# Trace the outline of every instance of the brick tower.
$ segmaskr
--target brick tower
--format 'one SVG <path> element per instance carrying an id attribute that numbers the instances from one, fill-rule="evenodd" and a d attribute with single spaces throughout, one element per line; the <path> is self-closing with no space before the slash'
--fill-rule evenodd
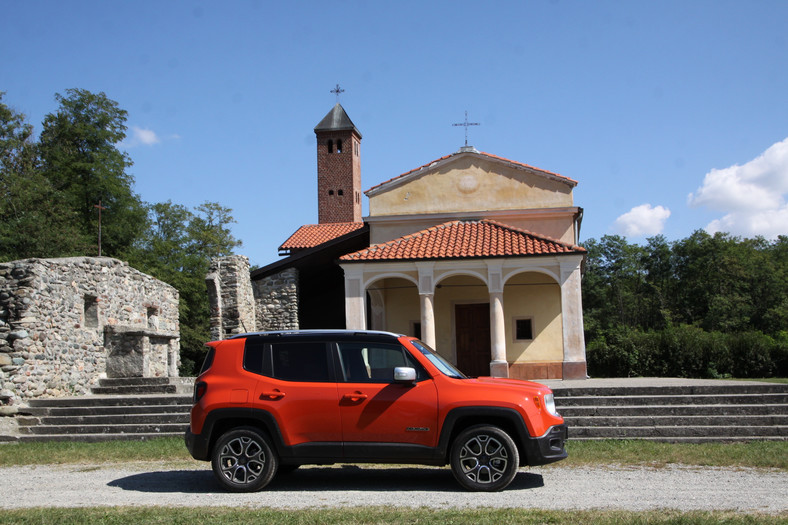
<path id="1" fill-rule="evenodd" d="M 319 223 L 362 222 L 360 151 L 361 135 L 341 105 L 338 102 L 314 129 L 317 141 L 317 160 Z"/>

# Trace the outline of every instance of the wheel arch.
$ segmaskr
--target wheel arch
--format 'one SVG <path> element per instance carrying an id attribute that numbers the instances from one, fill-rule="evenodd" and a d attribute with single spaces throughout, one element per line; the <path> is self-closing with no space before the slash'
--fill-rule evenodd
<path id="1" fill-rule="evenodd" d="M 520 458 L 520 466 L 528 465 L 527 448 L 523 444 L 530 436 L 524 421 L 518 412 L 514 409 L 499 407 L 462 407 L 451 410 L 445 419 L 441 432 L 438 448 L 439 453 L 448 464 L 450 450 L 455 437 L 468 428 L 480 425 L 490 425 L 495 426 L 509 434 L 517 447 Z"/>

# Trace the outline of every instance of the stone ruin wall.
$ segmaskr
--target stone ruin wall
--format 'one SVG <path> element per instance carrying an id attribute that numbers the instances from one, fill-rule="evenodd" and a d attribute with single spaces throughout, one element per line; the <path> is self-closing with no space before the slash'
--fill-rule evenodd
<path id="1" fill-rule="evenodd" d="M 251 282 L 249 261 L 246 256 L 234 255 L 214 259 L 206 277 L 210 306 L 211 317 L 210 326 L 212 339 L 221 340 L 236 334 L 256 331 L 289 330 L 298 328 L 298 272 L 294 269 L 288 269 L 273 275 Z"/>
<path id="2" fill-rule="evenodd" d="M 298 273 L 296 269 L 292 268 L 253 282 L 254 294 L 257 311 L 257 317 L 258 329 L 262 331 L 281 330 L 293 330 L 299 328 L 298 305 Z"/>
<path id="3" fill-rule="evenodd" d="M 76 257 L 56 259 L 29 259 L 0 264 L 0 404 L 12 404 L 29 398 L 85 394 L 107 371 L 106 335 L 132 331 L 135 335 L 145 334 L 145 341 L 152 337 L 159 348 L 164 342 L 170 355 L 157 358 L 171 359 L 178 356 L 179 315 L 178 310 L 179 295 L 176 289 L 130 267 L 124 262 L 109 258 Z M 154 374 L 177 375 L 177 362 L 153 365 Z"/>

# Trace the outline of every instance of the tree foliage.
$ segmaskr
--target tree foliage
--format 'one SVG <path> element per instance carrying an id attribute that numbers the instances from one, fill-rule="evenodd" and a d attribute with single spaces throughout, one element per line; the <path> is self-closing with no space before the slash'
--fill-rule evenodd
<path id="1" fill-rule="evenodd" d="M 67 206 L 77 214 L 77 220 L 83 235 L 95 238 L 98 230 L 98 211 L 96 207 L 99 203 L 107 209 L 102 215 L 102 255 L 118 256 L 140 236 L 145 228 L 146 213 L 143 203 L 133 190 L 134 178 L 127 170 L 133 163 L 127 154 L 116 147 L 125 137 L 127 112 L 119 108 L 117 103 L 102 93 L 95 94 L 81 89 L 68 89 L 65 95 L 55 94 L 60 106 L 56 112 L 46 116 L 38 145 L 42 172 L 52 185 L 65 199 Z"/>
<path id="2" fill-rule="evenodd" d="M 670 243 L 660 236 L 649 239 L 645 246 L 630 244 L 620 236 L 606 236 L 585 244 L 589 251 L 583 285 L 584 314 L 589 369 L 606 375 L 661 374 L 701 377 L 784 373 L 785 332 L 788 322 L 788 237 L 782 236 L 772 242 L 762 238 L 742 239 L 723 233 L 713 235 L 697 230 L 687 238 Z"/>
<path id="3" fill-rule="evenodd" d="M 37 145 L 33 138 L 33 126 L 27 123 L 24 115 L 15 111 L 1 101 L 4 93 L 0 92 L 0 260 L 12 260 L 29 257 L 49 257 L 78 254 L 85 248 L 87 241 L 75 224 L 75 212 L 63 202 L 62 196 L 41 172 Z"/>

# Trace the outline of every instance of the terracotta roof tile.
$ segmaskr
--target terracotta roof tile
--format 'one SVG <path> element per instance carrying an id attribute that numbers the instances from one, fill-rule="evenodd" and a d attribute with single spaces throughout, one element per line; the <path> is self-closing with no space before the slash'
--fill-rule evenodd
<path id="1" fill-rule="evenodd" d="M 572 186 L 576 186 L 578 182 L 571 178 L 526 164 L 495 155 L 483 152 L 477 152 L 476 155 L 484 156 L 540 172 L 562 180 Z M 424 169 L 428 168 L 434 164 L 445 160 L 456 155 L 464 154 L 466 152 L 459 152 L 441 157 L 400 175 L 378 184 L 370 188 L 364 192 L 366 194 L 392 182 Z"/>
<path id="2" fill-rule="evenodd" d="M 306 225 L 302 226 L 283 243 L 279 248 L 280 251 L 286 250 L 305 249 L 314 247 L 355 231 L 365 226 L 363 222 L 346 222 L 344 223 L 330 223 Z"/>
<path id="3" fill-rule="evenodd" d="M 516 257 L 555 254 L 578 254 L 587 253 L 584 248 L 532 233 L 526 230 L 516 228 L 491 220 L 463 221 L 458 220 L 445 223 L 384 243 L 340 257 L 341 261 L 377 261 L 503 257 Z"/>

